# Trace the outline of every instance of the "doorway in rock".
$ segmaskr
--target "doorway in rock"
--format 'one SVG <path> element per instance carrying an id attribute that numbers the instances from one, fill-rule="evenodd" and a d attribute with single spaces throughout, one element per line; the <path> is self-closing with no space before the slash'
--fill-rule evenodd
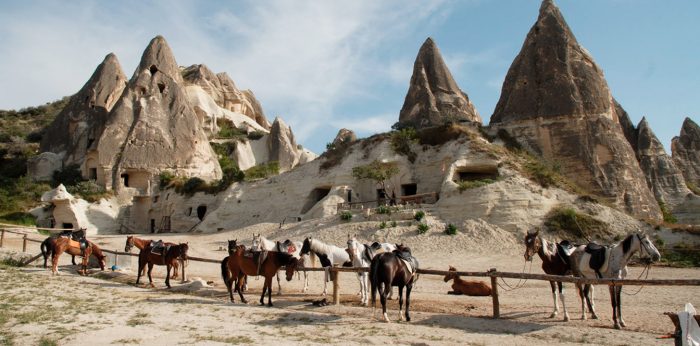
<path id="1" fill-rule="evenodd" d="M 417 184 L 413 183 L 409 184 L 405 184 L 401 185 L 402 195 L 403 196 L 409 196 L 416 195 L 417 193 Z"/>
<path id="2" fill-rule="evenodd" d="M 200 221 L 202 221 L 207 212 L 207 208 L 205 205 L 201 205 L 197 207 L 197 217 L 198 217 Z"/>
<path id="3" fill-rule="evenodd" d="M 129 187 L 129 175 L 125 173 L 126 174 L 121 174 L 121 177 L 123 182 L 123 186 L 125 187 Z"/>
<path id="4" fill-rule="evenodd" d="M 330 186 L 326 187 L 318 187 L 311 191 L 307 198 L 307 200 L 300 212 L 302 214 L 304 214 L 310 210 L 315 205 L 329 194 L 331 187 Z"/>
<path id="5" fill-rule="evenodd" d="M 155 233 L 156 229 L 155 219 L 150 219 L 150 231 L 151 233 Z"/>
<path id="6" fill-rule="evenodd" d="M 62 228 L 65 229 L 74 229 L 74 225 L 71 223 L 62 223 Z"/>

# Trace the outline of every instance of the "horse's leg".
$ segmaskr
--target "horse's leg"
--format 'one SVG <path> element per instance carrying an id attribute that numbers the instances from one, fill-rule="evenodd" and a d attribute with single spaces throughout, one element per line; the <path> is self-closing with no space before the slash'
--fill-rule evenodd
<path id="1" fill-rule="evenodd" d="M 172 262 L 173 273 L 171 279 L 176 279 L 178 276 L 179 262 L 180 261 L 176 260 Z"/>
<path id="2" fill-rule="evenodd" d="M 165 283 L 167 288 L 171 288 L 169 281 L 170 279 L 171 263 L 167 263 L 166 266 L 166 274 Z"/>
<path id="3" fill-rule="evenodd" d="M 139 283 L 141 275 L 145 275 L 145 262 L 139 255 L 138 264 L 137 276 L 136 285 L 140 284 Z"/>
<path id="4" fill-rule="evenodd" d="M 152 278 L 152 275 L 151 275 L 154 264 L 150 262 L 148 262 L 148 268 L 147 272 L 149 280 L 149 284 L 151 287 L 155 287 L 154 286 Z"/>
<path id="5" fill-rule="evenodd" d="M 581 312 L 581 320 L 586 320 L 587 318 L 585 311 L 585 297 L 584 286 L 579 283 L 575 283 L 578 294 L 580 298 Z"/>
<path id="6" fill-rule="evenodd" d="M 403 319 L 402 313 L 403 307 L 403 286 L 398 286 L 399 300 L 399 321 L 402 321 Z"/>
<path id="7" fill-rule="evenodd" d="M 598 317 L 595 310 L 594 293 L 595 289 L 593 285 L 587 285 L 590 287 L 589 292 L 587 296 L 587 300 L 589 308 L 590 311 L 592 315 L 591 318 L 594 319 L 598 319 Z"/>
<path id="8" fill-rule="evenodd" d="M 362 296 L 361 298 L 362 302 L 361 302 L 363 306 L 367 306 L 368 304 L 368 273 L 364 272 L 362 273 L 361 274 L 361 286 Z"/>
<path id="9" fill-rule="evenodd" d="M 276 277 L 278 285 L 278 293 L 276 294 L 281 295 L 282 295 L 282 291 L 281 287 L 280 278 L 279 272 L 277 272 L 276 275 Z"/>
<path id="10" fill-rule="evenodd" d="M 230 272 L 229 272 L 229 276 L 225 281 L 226 286 L 229 294 L 231 303 L 234 303 L 233 290 L 233 284 L 234 280 L 233 275 L 230 274 Z"/>
<path id="11" fill-rule="evenodd" d="M 617 293 L 616 291 L 617 301 L 617 305 L 618 313 L 617 311 L 618 320 L 621 326 L 622 327 L 626 327 L 626 323 L 624 321 L 622 317 L 621 306 L 621 300 L 622 286 L 615 286 Z"/>
<path id="12" fill-rule="evenodd" d="M 77 265 L 75 261 L 75 255 L 72 255 L 72 260 L 71 258 L 72 265 Z"/>
<path id="13" fill-rule="evenodd" d="M 303 273 L 304 277 L 304 285 L 302 291 L 302 293 L 306 292 L 308 289 L 308 274 L 306 270 L 305 269 Z"/>
<path id="14" fill-rule="evenodd" d="M 612 317 L 615 329 L 621 329 L 621 327 L 618 321 L 617 316 L 617 299 L 616 290 L 615 286 L 609 286 L 610 297 L 612 309 Z"/>
<path id="15" fill-rule="evenodd" d="M 561 282 L 557 282 L 559 290 L 559 297 L 562 303 L 562 305 L 564 313 L 564 322 L 570 321 L 569 320 L 569 315 L 566 307 L 564 294 L 563 283 Z"/>
<path id="16" fill-rule="evenodd" d="M 387 309 L 386 307 L 387 297 L 390 291 L 392 290 L 391 282 L 390 278 L 383 283 L 383 286 L 384 284 L 383 290 L 380 295 L 380 302 L 382 303 L 382 307 L 383 317 L 385 322 L 390 323 L 390 321 L 387 315 Z"/>
<path id="17" fill-rule="evenodd" d="M 245 298 L 242 293 L 244 284 L 247 280 L 247 276 L 241 272 L 239 271 L 237 278 L 237 289 L 242 303 L 247 304 L 247 300 Z"/>
<path id="18" fill-rule="evenodd" d="M 554 309 L 549 318 L 553 318 L 557 316 L 559 311 L 557 298 L 556 287 L 556 282 L 554 281 L 550 281 L 551 290 L 553 299 Z"/>
<path id="19" fill-rule="evenodd" d="M 260 305 L 264 305 L 264 298 L 268 288 L 271 289 L 271 278 L 265 277 L 264 283 L 261 296 L 260 299 Z M 269 285 L 270 287 L 267 286 Z"/>
<path id="20" fill-rule="evenodd" d="M 59 274 L 57 268 L 59 257 L 61 255 L 57 254 L 57 251 L 53 251 L 52 254 L 52 272 L 54 275 L 58 275 Z"/>
<path id="21" fill-rule="evenodd" d="M 406 308 L 405 313 L 406 321 L 409 322 L 411 321 L 410 314 L 409 315 L 410 298 L 411 290 L 412 292 L 413 283 L 412 283 L 406 286 Z"/>
<path id="22" fill-rule="evenodd" d="M 267 290 L 268 296 L 268 307 L 272 307 L 273 305 L 271 300 L 272 290 L 272 277 L 271 277 L 267 280 L 269 281 L 268 286 L 268 292 Z"/>
<path id="23" fill-rule="evenodd" d="M 327 269 L 324 273 L 324 288 L 322 294 L 322 296 L 326 296 L 327 294 L 327 283 L 328 275 L 330 275 L 330 273 Z"/>

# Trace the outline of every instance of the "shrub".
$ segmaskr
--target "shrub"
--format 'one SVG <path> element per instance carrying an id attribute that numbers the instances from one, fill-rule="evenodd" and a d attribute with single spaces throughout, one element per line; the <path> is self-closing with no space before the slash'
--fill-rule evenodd
<path id="1" fill-rule="evenodd" d="M 380 205 L 382 206 L 378 206 L 375 210 L 375 213 L 378 214 L 391 214 L 391 211 L 389 207 L 388 206 Z"/>
<path id="2" fill-rule="evenodd" d="M 413 215 L 415 216 L 413 218 L 417 221 L 421 221 L 425 216 L 425 212 L 423 211 L 418 211 Z"/>
<path id="3" fill-rule="evenodd" d="M 217 135 L 218 138 L 234 138 L 238 140 L 245 140 L 247 137 L 247 132 L 234 126 L 234 124 L 231 120 L 224 118 L 218 118 L 216 121 L 218 128 L 219 126 L 219 131 Z"/>
<path id="4" fill-rule="evenodd" d="M 3 215 L 0 215 L 0 222 L 15 224 L 22 225 L 32 226 L 36 224 L 36 217 L 31 214 L 23 212 L 10 212 L 12 213 L 7 213 Z"/>
<path id="5" fill-rule="evenodd" d="M 93 180 L 80 182 L 76 185 L 67 187 L 68 192 L 72 194 L 77 195 L 89 202 L 93 203 L 99 201 L 100 199 L 111 195 L 111 192 L 105 190 L 105 188 L 97 184 Z"/>
<path id="6" fill-rule="evenodd" d="M 190 177 L 184 184 L 182 188 L 182 192 L 188 195 L 192 195 L 197 192 L 205 190 L 207 186 L 206 182 L 200 178 L 196 177 Z"/>
<path id="7" fill-rule="evenodd" d="M 664 222 L 669 223 L 675 223 L 679 220 L 673 215 L 664 202 L 660 201 L 659 200 L 658 204 L 662 213 Z"/>
<path id="8" fill-rule="evenodd" d="M 171 172 L 166 170 L 159 173 L 159 185 L 160 189 L 165 189 L 174 180 L 176 176 Z"/>
<path id="9" fill-rule="evenodd" d="M 83 180 L 79 165 L 75 164 L 71 164 L 58 171 L 54 171 L 52 178 L 52 187 L 56 187 L 61 184 L 66 185 L 64 186 L 75 185 Z"/>
<path id="10" fill-rule="evenodd" d="M 457 230 L 456 226 L 451 223 L 449 223 L 446 227 L 444 232 L 449 235 L 455 235 L 457 234 Z"/>
<path id="11" fill-rule="evenodd" d="M 492 179 L 488 178 L 483 178 L 485 179 L 473 180 L 466 180 L 458 182 L 458 188 L 460 192 L 462 192 L 468 189 L 476 188 L 484 186 L 490 184 L 495 183 L 497 180 Z"/>
<path id="12" fill-rule="evenodd" d="M 429 230 L 430 226 L 424 223 L 421 223 L 417 225 L 418 230 L 418 234 L 424 234 Z"/>
<path id="13" fill-rule="evenodd" d="M 397 227 L 397 221 L 393 220 L 391 222 L 391 227 Z"/>
<path id="14" fill-rule="evenodd" d="M 387 225 L 385 221 L 381 221 L 383 222 L 380 222 L 379 227 L 380 229 L 384 229 L 388 226 Z"/>
<path id="15" fill-rule="evenodd" d="M 572 208 L 554 208 L 545 218 L 544 224 L 548 229 L 562 233 L 566 236 L 572 235 L 580 239 L 592 239 L 595 237 L 606 237 L 610 235 L 610 230 L 608 224 L 596 219 L 589 215 L 578 212 Z"/>
<path id="16" fill-rule="evenodd" d="M 526 171 L 531 178 L 538 183 L 543 187 L 557 186 L 557 181 L 559 177 L 560 173 L 559 174 L 560 166 L 557 164 L 552 164 L 546 163 L 536 159 L 533 159 L 525 164 Z"/>
<path id="17" fill-rule="evenodd" d="M 247 137 L 251 140 L 257 140 L 263 137 L 266 133 L 260 130 L 256 130 L 249 132 Z"/>
<path id="18" fill-rule="evenodd" d="M 412 143 L 418 143 L 418 136 L 415 128 L 407 127 L 394 132 L 391 135 L 391 145 L 393 150 L 398 154 L 406 156 L 411 163 L 413 163 L 417 157 L 416 153 L 412 151 L 411 146 Z"/>
<path id="19" fill-rule="evenodd" d="M 348 211 L 342 211 L 340 215 L 341 220 L 347 221 L 351 220 L 353 216 L 352 212 Z"/>
<path id="20" fill-rule="evenodd" d="M 271 176 L 279 174 L 279 162 L 275 161 L 271 161 L 269 162 L 254 166 L 245 171 L 245 180 L 249 181 L 254 180 L 261 179 L 265 179 Z"/>

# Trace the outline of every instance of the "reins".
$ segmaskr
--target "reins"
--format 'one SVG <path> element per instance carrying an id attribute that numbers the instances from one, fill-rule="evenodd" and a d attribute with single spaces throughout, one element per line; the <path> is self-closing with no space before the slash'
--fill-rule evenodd
<path id="1" fill-rule="evenodd" d="M 498 282 L 498 286 L 505 292 L 515 290 L 523 287 L 528 280 L 529 279 L 519 279 L 519 280 L 516 284 L 512 286 L 507 283 L 504 279 L 503 277 L 500 277 L 502 284 Z M 525 273 L 525 269 L 527 265 L 527 262 L 531 263 L 530 264 L 530 268 L 529 270 L 531 274 L 532 262 L 534 261 L 526 261 L 523 266 L 522 273 Z"/>

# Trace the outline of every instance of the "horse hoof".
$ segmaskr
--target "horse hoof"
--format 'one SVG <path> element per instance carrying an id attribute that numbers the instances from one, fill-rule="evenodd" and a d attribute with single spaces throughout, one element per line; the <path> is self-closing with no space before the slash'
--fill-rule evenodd
<path id="1" fill-rule="evenodd" d="M 616 329 L 622 329 L 620 325 L 621 324 L 615 324 L 614 327 Z"/>
<path id="2" fill-rule="evenodd" d="M 411 320 L 411 318 L 407 316 L 406 319 L 407 322 L 410 322 Z"/>
<path id="3" fill-rule="evenodd" d="M 597 320 L 598 318 L 598 316 L 594 314 L 591 318 L 592 319 L 593 319 Z"/>
<path id="4" fill-rule="evenodd" d="M 621 327 L 626 327 L 626 323 L 624 321 L 620 320 L 619 323 Z"/>
<path id="5" fill-rule="evenodd" d="M 568 322 L 569 321 L 569 317 L 570 316 L 566 315 L 563 320 L 564 322 Z"/>
<path id="6" fill-rule="evenodd" d="M 267 306 L 268 307 L 273 307 L 273 304 L 272 303 L 268 303 Z"/>
<path id="7" fill-rule="evenodd" d="M 550 318 L 554 318 L 558 315 L 556 314 L 558 313 L 554 312 L 548 317 Z"/>

